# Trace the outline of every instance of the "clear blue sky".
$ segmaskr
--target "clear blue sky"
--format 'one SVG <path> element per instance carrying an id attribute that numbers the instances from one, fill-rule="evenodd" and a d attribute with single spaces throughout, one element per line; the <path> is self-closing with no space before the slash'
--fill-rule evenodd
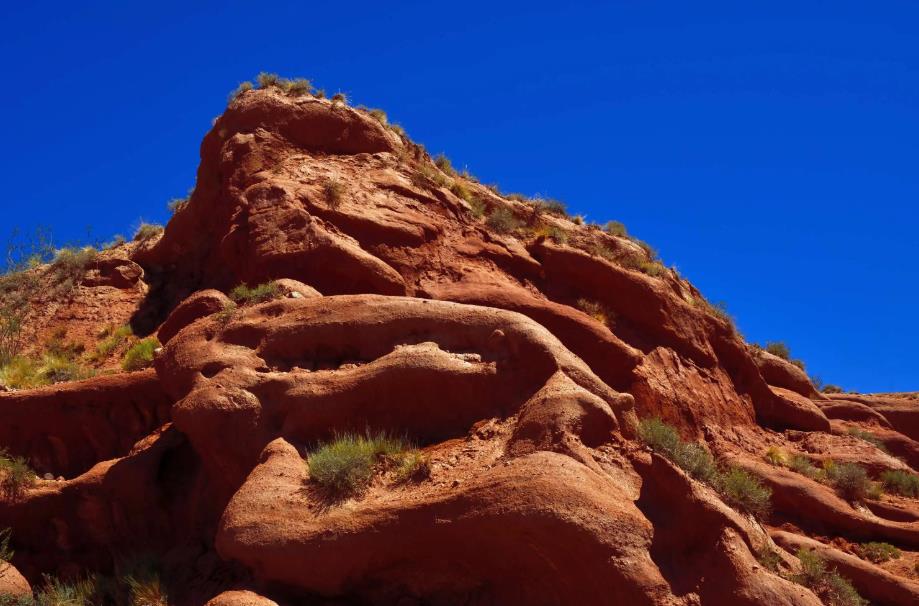
<path id="1" fill-rule="evenodd" d="M 557 197 L 592 220 L 618 219 L 655 246 L 712 300 L 724 300 L 749 341 L 784 340 L 825 381 L 864 391 L 919 389 L 919 209 L 919 43 L 919 6 L 914 2 L 643 2 L 591 3 L 269 2 L 19 3 L 6 7 L 0 39 L 6 83 L 0 101 L 3 124 L 3 230 L 49 225 L 58 241 L 84 238 L 88 224 L 99 238 L 130 231 L 140 219 L 166 221 L 165 203 L 193 186 L 200 141 L 236 84 L 262 70 L 307 77 L 331 92 L 343 89 L 354 102 L 383 108 L 418 141 L 505 190 Z"/>

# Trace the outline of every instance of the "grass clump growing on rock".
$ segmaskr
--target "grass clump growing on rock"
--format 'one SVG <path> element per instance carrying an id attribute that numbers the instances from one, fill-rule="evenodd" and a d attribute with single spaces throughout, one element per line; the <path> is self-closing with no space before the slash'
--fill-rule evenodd
<path id="1" fill-rule="evenodd" d="M 157 224 L 147 223 L 141 223 L 134 235 L 134 241 L 141 242 L 145 242 L 161 234 L 164 230 L 163 226 Z"/>
<path id="2" fill-rule="evenodd" d="M 576 301 L 576 307 L 583 312 L 589 315 L 599 322 L 610 327 L 615 320 L 615 313 L 608 309 L 603 305 L 596 301 L 584 298 L 581 298 Z"/>
<path id="3" fill-rule="evenodd" d="M 862 598 L 848 580 L 841 576 L 834 570 L 829 570 L 825 559 L 814 551 L 801 548 L 796 554 L 801 564 L 801 572 L 795 575 L 792 580 L 812 590 L 827 606 L 867 606 L 868 602 Z"/>
<path id="4" fill-rule="evenodd" d="M 609 234 L 615 236 L 624 237 L 628 236 L 627 230 L 624 224 L 618 221 L 613 221 L 611 220 L 606 223 L 604 227 L 604 231 Z"/>
<path id="5" fill-rule="evenodd" d="M 764 459 L 773 466 L 783 466 L 788 462 L 784 452 L 779 448 L 775 446 L 771 446 L 766 451 L 763 456 Z"/>
<path id="6" fill-rule="evenodd" d="M 486 220 L 486 224 L 489 228 L 498 233 L 505 234 L 512 232 L 520 226 L 520 222 L 516 217 L 509 209 L 502 207 L 497 207 L 489 214 Z"/>
<path id="7" fill-rule="evenodd" d="M 866 470 L 860 465 L 853 463 L 833 463 L 825 468 L 827 478 L 841 495 L 849 500 L 856 501 L 864 500 L 870 494 L 872 486 Z"/>
<path id="8" fill-rule="evenodd" d="M 323 191 L 328 205 L 332 208 L 336 208 L 340 205 L 345 189 L 344 185 L 341 182 L 334 178 L 327 178 L 323 185 Z"/>
<path id="9" fill-rule="evenodd" d="M 109 328 L 105 330 L 99 335 L 103 340 L 98 343 L 95 350 L 88 357 L 91 362 L 100 362 L 108 358 L 114 351 L 120 347 L 133 335 L 133 331 L 130 325 L 124 325 L 117 328 Z"/>
<path id="10" fill-rule="evenodd" d="M 821 469 L 813 465 L 808 457 L 798 454 L 794 454 L 790 459 L 788 463 L 789 469 L 816 481 L 823 481 L 827 478 L 825 472 Z"/>
<path id="11" fill-rule="evenodd" d="M 16 498 L 22 495 L 24 491 L 34 485 L 36 476 L 25 458 L 12 456 L 5 449 L 0 449 L 0 492 L 8 498 Z"/>
<path id="12" fill-rule="evenodd" d="M 874 563 L 881 563 L 893 559 L 897 559 L 901 557 L 901 553 L 899 549 L 889 543 L 883 542 L 868 542 L 857 546 L 856 550 L 859 556 Z"/>
<path id="13" fill-rule="evenodd" d="M 321 445 L 309 455 L 307 461 L 311 480 L 323 487 L 331 496 L 342 497 L 358 494 L 368 487 L 375 473 L 375 467 L 382 457 L 402 454 L 406 449 L 406 442 L 383 433 L 362 435 L 349 433 L 337 436 L 333 441 Z"/>
<path id="14" fill-rule="evenodd" d="M 251 288 L 245 284 L 240 284 L 231 291 L 229 295 L 233 302 L 240 305 L 252 305 L 269 301 L 279 297 L 281 294 L 281 288 L 276 282 L 270 281 Z"/>
<path id="15" fill-rule="evenodd" d="M 730 467 L 719 476 L 717 488 L 727 502 L 737 508 L 750 514 L 759 519 L 767 518 L 770 508 L 771 490 L 762 484 L 759 479 L 739 467 Z"/>
<path id="16" fill-rule="evenodd" d="M 910 497 L 919 497 L 919 476 L 902 470 L 887 470 L 881 473 L 881 481 L 885 489 L 889 492 L 900 495 Z"/>
<path id="17" fill-rule="evenodd" d="M 848 435 L 849 435 L 871 444 L 883 452 L 888 452 L 884 444 L 878 436 L 870 432 L 858 428 L 852 427 L 847 430 Z"/>
<path id="18" fill-rule="evenodd" d="M 126 371 L 135 371 L 144 369 L 150 367 L 153 362 L 155 352 L 161 345 L 156 337 L 148 337 L 137 342 L 127 350 L 122 361 L 122 368 Z"/>

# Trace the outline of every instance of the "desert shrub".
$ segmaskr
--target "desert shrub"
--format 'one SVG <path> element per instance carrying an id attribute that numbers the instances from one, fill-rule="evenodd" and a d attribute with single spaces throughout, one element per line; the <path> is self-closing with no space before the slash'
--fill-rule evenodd
<path id="1" fill-rule="evenodd" d="M 803 371 L 806 371 L 806 366 L 803 360 L 799 359 L 790 359 L 789 362 Z"/>
<path id="2" fill-rule="evenodd" d="M 80 343 L 68 341 L 66 337 L 67 333 L 66 327 L 62 326 L 52 332 L 52 333 L 45 342 L 44 349 L 48 355 L 69 360 L 75 359 L 84 352 L 84 345 Z"/>
<path id="3" fill-rule="evenodd" d="M 760 480 L 743 469 L 736 467 L 729 467 L 718 479 L 718 490 L 729 504 L 758 518 L 762 519 L 768 516 L 772 491 L 768 487 L 764 486 Z"/>
<path id="4" fill-rule="evenodd" d="M 778 551 L 767 541 L 755 548 L 755 556 L 758 562 L 765 568 L 771 572 L 778 573 L 783 561 Z"/>
<path id="5" fill-rule="evenodd" d="M 15 356 L 0 367 L 0 384 L 13 389 L 29 389 L 43 386 L 49 384 L 43 376 L 40 371 L 41 367 L 39 363 L 31 359 L 24 356 Z"/>
<path id="6" fill-rule="evenodd" d="M 386 113 L 384 110 L 376 108 L 371 108 L 367 110 L 368 114 L 382 125 L 386 126 L 388 123 L 388 118 Z"/>
<path id="7" fill-rule="evenodd" d="M 525 202 L 529 202 L 530 198 L 525 195 L 521 193 L 516 192 L 512 192 L 505 195 L 504 197 L 510 200 L 514 201 Z"/>
<path id="8" fill-rule="evenodd" d="M 881 481 L 885 489 L 889 492 L 909 497 L 919 497 L 919 476 L 902 470 L 885 470 L 881 475 Z"/>
<path id="9" fill-rule="evenodd" d="M 266 302 L 275 299 L 281 295 L 281 288 L 276 282 L 272 281 L 250 288 L 245 284 L 241 284 L 235 287 L 229 294 L 232 301 L 240 305 L 251 305 Z"/>
<path id="10" fill-rule="evenodd" d="M 271 87 L 280 87 L 282 82 L 281 78 L 278 74 L 272 73 L 262 72 L 257 75 L 256 80 L 259 87 L 263 89 Z"/>
<path id="11" fill-rule="evenodd" d="M 238 87 L 231 92 L 228 97 L 228 102 L 232 102 L 245 92 L 253 89 L 254 87 L 253 83 L 249 81 L 244 81 L 239 84 Z"/>
<path id="12" fill-rule="evenodd" d="M 856 550 L 861 557 L 875 563 L 881 563 L 893 559 L 897 559 L 901 557 L 901 553 L 899 549 L 889 543 L 881 542 L 869 542 L 857 546 Z"/>
<path id="13" fill-rule="evenodd" d="M 156 337 L 149 337 L 139 341 L 130 347 L 125 354 L 122 361 L 122 368 L 126 371 L 135 371 L 150 367 L 152 365 L 155 351 L 160 347 L 160 343 Z"/>
<path id="14" fill-rule="evenodd" d="M 24 491 L 34 485 L 36 476 L 25 458 L 13 456 L 3 449 L 0 449 L 0 491 L 5 496 L 9 498 L 16 498 L 22 495 Z"/>
<path id="15" fill-rule="evenodd" d="M 624 224 L 618 221 L 614 221 L 610 220 L 605 224 L 604 229 L 608 234 L 621 237 L 627 237 L 627 230 Z"/>
<path id="16" fill-rule="evenodd" d="M 852 436 L 866 442 L 871 444 L 883 452 L 887 452 L 885 445 L 879 437 L 872 433 L 855 427 L 852 427 L 847 430 L 848 435 Z"/>
<path id="17" fill-rule="evenodd" d="M 326 97 L 326 91 L 323 89 L 316 89 L 313 94 L 316 98 L 321 99 L 325 99 Z"/>
<path id="18" fill-rule="evenodd" d="M 95 350 L 88 356 L 89 362 L 100 362 L 108 358 L 114 351 L 120 347 L 133 335 L 133 331 L 130 325 L 124 325 L 114 329 L 108 329 L 100 336 L 104 339 L 98 343 Z"/>
<path id="19" fill-rule="evenodd" d="M 336 103 L 347 104 L 348 100 L 346 94 L 342 92 L 336 92 L 331 98 L 331 102 Z"/>
<path id="20" fill-rule="evenodd" d="M 772 465 L 777 466 L 784 466 L 787 462 L 785 454 L 781 449 L 775 446 L 770 446 L 763 455 L 763 458 Z"/>
<path id="21" fill-rule="evenodd" d="M 544 213 L 564 218 L 568 217 L 567 207 L 566 207 L 565 203 L 554 199 L 534 199 L 532 202 L 534 206 L 534 210 L 538 213 Z"/>
<path id="22" fill-rule="evenodd" d="M 826 394 L 838 394 L 843 392 L 842 388 L 836 385 L 828 384 L 829 385 L 824 385 L 821 391 Z"/>
<path id="23" fill-rule="evenodd" d="M 121 576 L 116 582 L 124 587 L 128 592 L 130 606 L 168 606 L 168 597 L 166 589 L 161 577 L 160 564 L 152 555 L 135 555 L 124 560 L 120 567 Z"/>
<path id="24" fill-rule="evenodd" d="M 82 249 L 74 248 L 64 248 L 58 251 L 48 270 L 58 287 L 66 290 L 75 286 L 83 279 L 90 263 L 95 259 L 97 252 L 95 248 L 87 247 Z"/>
<path id="25" fill-rule="evenodd" d="M 317 483 L 333 496 L 342 497 L 359 493 L 368 487 L 374 475 L 374 466 L 382 456 L 399 454 L 407 447 L 402 440 L 381 433 L 374 435 L 343 434 L 336 437 L 333 441 L 321 445 L 309 455 L 307 461 L 311 480 Z"/>
<path id="26" fill-rule="evenodd" d="M 580 298 L 576 302 L 575 306 L 580 310 L 592 317 L 599 322 L 609 326 L 613 320 L 614 314 L 603 305 L 596 301 L 584 298 Z"/>
<path id="27" fill-rule="evenodd" d="M 666 457 L 693 477 L 709 483 L 717 474 L 717 469 L 712 456 L 705 448 L 698 444 L 684 442 L 675 428 L 665 423 L 658 418 L 651 418 L 640 421 L 638 433 L 639 438 L 655 451 Z"/>
<path id="28" fill-rule="evenodd" d="M 504 234 L 512 232 L 520 226 L 520 222 L 510 210 L 503 207 L 496 207 L 488 216 L 486 220 L 486 225 L 495 232 Z"/>
<path id="29" fill-rule="evenodd" d="M 398 483 L 406 482 L 415 479 L 422 479 L 429 476 L 431 471 L 429 459 L 419 450 L 412 449 L 401 454 L 393 475 L 394 480 Z"/>
<path id="30" fill-rule="evenodd" d="M 135 233 L 133 239 L 138 242 L 144 242 L 161 234 L 164 230 L 163 226 L 156 224 L 142 222 Z"/>
<path id="31" fill-rule="evenodd" d="M 45 355 L 39 368 L 38 372 L 43 381 L 43 384 L 53 384 L 81 380 L 94 376 L 95 372 L 91 369 L 87 368 L 75 360 L 64 357 L 52 355 Z"/>
<path id="32" fill-rule="evenodd" d="M 175 214 L 187 207 L 189 200 L 188 196 L 184 198 L 173 198 L 167 203 L 167 207 L 169 211 Z"/>
<path id="33" fill-rule="evenodd" d="M 576 215 L 572 217 L 571 216 L 571 221 L 575 224 L 581 226 L 585 225 L 585 217 L 582 215 Z"/>
<path id="34" fill-rule="evenodd" d="M 487 207 L 485 203 L 480 199 L 476 197 L 472 197 L 471 199 L 466 202 L 469 204 L 471 214 L 477 219 L 479 219 L 483 217 L 487 211 Z"/>
<path id="35" fill-rule="evenodd" d="M 92 577 L 72 582 L 64 582 L 52 577 L 45 576 L 44 584 L 37 592 L 34 599 L 34 606 L 91 606 L 94 602 L 94 596 L 96 592 L 95 581 Z"/>
<path id="36" fill-rule="evenodd" d="M 407 132 L 405 130 L 400 124 L 394 123 L 389 123 L 389 128 L 399 136 L 404 139 L 408 138 Z"/>
<path id="37" fill-rule="evenodd" d="M 639 271 L 653 277 L 658 277 L 666 273 L 666 268 L 660 261 L 642 261 L 639 265 Z"/>
<path id="38" fill-rule="evenodd" d="M 853 501 L 862 500 L 866 497 L 871 487 L 871 483 L 866 470 L 860 465 L 853 463 L 837 463 L 830 466 L 826 469 L 827 478 L 841 495 L 846 498 Z"/>
<path id="39" fill-rule="evenodd" d="M 309 79 L 302 78 L 291 80 L 287 88 L 288 93 L 293 96 L 303 96 L 311 94 L 313 90 L 313 87 Z"/>
<path id="40" fill-rule="evenodd" d="M 790 469 L 815 481 L 823 481 L 825 478 L 825 472 L 821 469 L 813 465 L 810 459 L 800 454 L 793 454 L 789 461 L 788 465 Z"/>
<path id="41" fill-rule="evenodd" d="M 452 165 L 451 161 L 444 155 L 446 154 L 441 153 L 436 156 L 433 160 L 435 165 L 442 171 L 452 176 L 456 176 L 456 172 Z"/>
<path id="42" fill-rule="evenodd" d="M 812 590 L 827 606 L 867 606 L 868 602 L 862 598 L 848 581 L 834 570 L 828 570 L 826 560 L 815 551 L 802 548 L 796 554 L 801 564 L 801 571 L 792 577 L 792 580 Z"/>
<path id="43" fill-rule="evenodd" d="M 331 177 L 326 179 L 323 185 L 323 190 L 326 200 L 330 207 L 336 208 L 340 205 L 345 189 L 344 185 L 336 179 Z"/>
<path id="44" fill-rule="evenodd" d="M 449 185 L 448 179 L 440 172 L 435 170 L 429 166 L 424 164 L 420 164 L 416 172 L 411 175 L 413 183 L 419 186 L 428 186 L 445 187 Z"/>
<path id="45" fill-rule="evenodd" d="M 11 562 L 14 552 L 10 546 L 12 531 L 9 527 L 4 529 L 0 529 L 0 562 Z"/>
<path id="46" fill-rule="evenodd" d="M 785 343 L 777 341 L 772 342 L 767 342 L 764 349 L 768 352 L 785 360 L 789 360 L 790 356 L 790 351 L 788 347 Z"/>
<path id="47" fill-rule="evenodd" d="M 568 241 L 568 234 L 562 229 L 553 225 L 545 227 L 544 235 L 555 243 L 558 244 L 566 244 Z"/>
<path id="48" fill-rule="evenodd" d="M 467 202 L 471 202 L 472 196 L 467 188 L 458 180 L 454 180 L 450 187 L 450 190 L 453 194 Z"/>

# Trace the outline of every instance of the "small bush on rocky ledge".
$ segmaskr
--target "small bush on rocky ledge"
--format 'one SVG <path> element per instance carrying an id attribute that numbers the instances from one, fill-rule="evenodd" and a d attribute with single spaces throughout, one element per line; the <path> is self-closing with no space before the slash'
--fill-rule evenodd
<path id="1" fill-rule="evenodd" d="M 245 81 L 240 83 L 236 89 L 229 94 L 228 98 L 228 102 L 231 102 L 235 100 L 242 94 L 248 91 L 253 90 L 254 86 L 252 82 L 248 81 Z"/>
<path id="2" fill-rule="evenodd" d="M 716 487 L 725 499 L 727 503 L 760 519 L 766 518 L 770 512 L 771 489 L 763 485 L 760 480 L 743 469 L 736 467 L 729 467 L 726 471 L 719 475 Z"/>
<path id="3" fill-rule="evenodd" d="M 406 448 L 405 441 L 383 433 L 362 435 L 349 433 L 337 436 L 333 441 L 321 445 L 309 455 L 307 461 L 311 480 L 323 487 L 333 497 L 344 497 L 357 494 L 368 487 L 374 475 L 376 465 L 382 457 L 401 454 Z"/>
<path id="4" fill-rule="evenodd" d="M 827 478 L 842 496 L 853 501 L 860 501 L 865 499 L 871 490 L 871 482 L 865 469 L 860 465 L 853 463 L 835 463 L 825 468 Z"/>
<path id="5" fill-rule="evenodd" d="M 775 466 L 784 466 L 787 462 L 786 456 L 782 450 L 775 446 L 771 446 L 766 451 L 763 456 L 766 461 Z"/>
<path id="6" fill-rule="evenodd" d="M 489 214 L 486 220 L 486 224 L 489 228 L 498 233 L 505 234 L 512 232 L 520 226 L 520 222 L 516 217 L 509 209 L 502 207 L 497 207 Z"/>
<path id="7" fill-rule="evenodd" d="M 919 497 L 919 476 L 902 470 L 887 470 L 881 473 L 881 481 L 887 491 L 896 494 L 909 497 Z"/>
<path id="8" fill-rule="evenodd" d="M 344 185 L 336 179 L 330 177 L 323 183 L 323 191 L 328 205 L 332 208 L 337 208 L 341 203 L 345 189 Z"/>
<path id="9" fill-rule="evenodd" d="M 88 358 L 90 362 L 97 363 L 103 361 L 109 357 L 114 351 L 120 347 L 133 335 L 133 331 L 130 325 L 124 325 L 117 328 L 108 328 L 99 335 L 102 339 L 97 345 L 95 351 L 89 354 Z"/>
<path id="10" fill-rule="evenodd" d="M 164 230 L 163 226 L 157 224 L 145 223 L 141 223 L 134 235 L 134 241 L 141 242 L 145 242 L 148 240 L 161 234 Z"/>
<path id="11" fill-rule="evenodd" d="M 867 606 L 868 602 L 861 597 L 848 580 L 841 576 L 834 570 L 828 570 L 825 558 L 814 551 L 801 548 L 796 554 L 801 564 L 801 572 L 793 576 L 792 580 L 810 589 L 828 606 Z"/>
<path id="12" fill-rule="evenodd" d="M 596 301 L 584 298 L 579 298 L 576 302 L 575 306 L 581 311 L 589 315 L 599 322 L 607 326 L 611 326 L 615 318 L 615 313 L 608 309 L 602 304 Z"/>
<path id="13" fill-rule="evenodd" d="M 874 563 L 881 563 L 893 559 L 897 559 L 901 557 L 901 553 L 899 549 L 889 543 L 881 542 L 868 542 L 857 546 L 856 550 L 859 556 Z"/>
<path id="14" fill-rule="evenodd" d="M 836 385 L 829 384 L 822 387 L 821 391 L 825 394 L 838 394 L 843 392 L 842 388 Z"/>
<path id="15" fill-rule="evenodd" d="M 0 492 L 8 498 L 16 498 L 22 495 L 24 491 L 34 485 L 36 477 L 35 473 L 30 467 L 27 460 L 21 457 L 12 456 L 5 449 L 0 449 Z"/>
<path id="16" fill-rule="evenodd" d="M 276 282 L 272 281 L 251 288 L 244 284 L 240 284 L 231 291 L 229 295 L 233 302 L 240 305 L 252 305 L 269 301 L 281 296 L 281 288 Z"/>
<path id="17" fill-rule="evenodd" d="M 852 427 L 847 430 L 847 434 L 870 444 L 871 444 L 883 452 L 888 452 L 883 442 L 877 435 L 859 428 Z"/>
<path id="18" fill-rule="evenodd" d="M 611 220 L 606 223 L 604 227 L 604 231 L 609 234 L 614 236 L 623 237 L 627 237 L 628 235 L 627 230 L 624 224 L 618 221 L 613 221 Z"/>
<path id="19" fill-rule="evenodd" d="M 148 337 L 137 342 L 127 350 L 122 361 L 122 368 L 126 371 L 135 371 L 150 367 L 153 363 L 155 351 L 161 346 L 156 337 Z"/>
<path id="20" fill-rule="evenodd" d="M 810 459 L 803 455 L 799 454 L 794 454 L 790 459 L 787 466 L 793 471 L 809 478 L 813 480 L 822 482 L 826 479 L 826 475 L 823 470 L 813 465 Z"/>
<path id="21" fill-rule="evenodd" d="M 53 277 L 58 289 L 66 291 L 72 288 L 81 282 L 90 263 L 95 259 L 97 252 L 92 246 L 83 248 L 64 248 L 58 251 L 48 271 Z"/>
<path id="22" fill-rule="evenodd" d="M 768 342 L 764 348 L 767 352 L 786 360 L 790 360 L 790 351 L 788 347 L 785 343 L 778 341 Z"/>

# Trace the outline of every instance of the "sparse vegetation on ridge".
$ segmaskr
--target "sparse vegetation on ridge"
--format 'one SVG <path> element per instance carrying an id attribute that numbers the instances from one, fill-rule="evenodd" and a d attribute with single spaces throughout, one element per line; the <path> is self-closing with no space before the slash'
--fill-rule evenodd
<path id="1" fill-rule="evenodd" d="M 812 590 L 827 606 L 867 606 L 868 602 L 859 595 L 850 582 L 835 571 L 827 568 L 826 560 L 815 551 L 801 548 L 796 554 L 801 564 L 801 571 L 792 577 L 792 580 Z"/>
<path id="2" fill-rule="evenodd" d="M 859 556 L 874 563 L 881 563 L 893 559 L 897 559 L 901 557 L 901 551 L 893 545 L 885 542 L 870 542 L 860 544 L 855 548 Z"/>
<path id="3" fill-rule="evenodd" d="M 235 287 L 229 294 L 230 299 L 235 303 L 239 305 L 252 305 L 269 301 L 281 296 L 281 289 L 277 282 L 271 281 L 250 288 L 247 284 L 241 284 Z"/>
<path id="4" fill-rule="evenodd" d="M 667 458 L 683 469 L 691 476 L 706 483 L 718 492 L 726 503 L 759 519 L 764 519 L 768 516 L 770 508 L 771 490 L 752 474 L 736 466 L 728 466 L 721 470 L 707 449 L 700 444 L 683 441 L 676 429 L 657 418 L 651 418 L 640 421 L 638 433 L 641 440 L 655 451 Z"/>
<path id="5" fill-rule="evenodd" d="M 909 472 L 901 470 L 885 470 L 880 477 L 885 489 L 889 492 L 903 496 L 916 498 L 919 497 L 919 476 Z"/>
<path id="6" fill-rule="evenodd" d="M 163 233 L 164 229 L 162 225 L 142 222 L 136 231 L 133 238 L 137 242 L 145 242 Z"/>
<path id="7" fill-rule="evenodd" d="M 871 444 L 883 452 L 888 453 L 887 449 L 882 440 L 876 435 L 872 433 L 856 427 L 851 427 L 847 430 L 847 434 L 870 444 Z"/>

